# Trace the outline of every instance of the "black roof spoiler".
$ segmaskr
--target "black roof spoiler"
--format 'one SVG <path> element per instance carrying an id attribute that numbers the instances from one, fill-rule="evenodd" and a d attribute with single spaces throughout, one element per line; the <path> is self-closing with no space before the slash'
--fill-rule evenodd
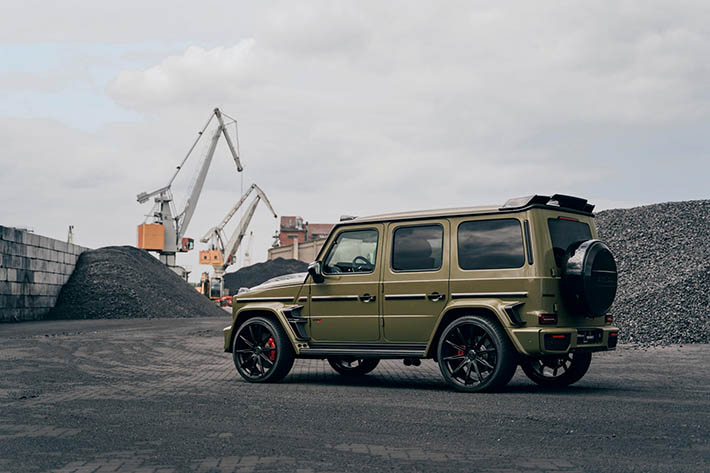
<path id="1" fill-rule="evenodd" d="M 521 209 L 532 206 L 543 206 L 558 207 L 562 209 L 566 209 L 583 212 L 591 214 L 595 206 L 591 204 L 585 199 L 577 197 L 559 194 L 554 194 L 553 196 L 535 195 L 521 197 L 510 199 L 499 209 L 504 210 Z"/>

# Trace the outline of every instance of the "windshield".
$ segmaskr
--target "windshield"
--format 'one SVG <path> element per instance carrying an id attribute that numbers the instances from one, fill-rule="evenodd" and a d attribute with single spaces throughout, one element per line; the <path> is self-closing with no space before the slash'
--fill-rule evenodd
<path id="1" fill-rule="evenodd" d="M 564 255 L 567 249 L 572 244 L 579 241 L 584 241 L 592 239 L 591 231 L 588 224 L 567 218 L 563 217 L 553 219 L 548 219 L 548 223 L 556 265 L 560 267 L 563 261 Z"/>

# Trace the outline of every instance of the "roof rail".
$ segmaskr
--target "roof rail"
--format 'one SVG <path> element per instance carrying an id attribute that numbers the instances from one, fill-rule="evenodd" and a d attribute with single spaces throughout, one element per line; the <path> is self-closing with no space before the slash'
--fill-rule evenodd
<path id="1" fill-rule="evenodd" d="M 592 213 L 595 206 L 593 204 L 589 204 L 587 200 L 582 198 L 560 194 L 555 194 L 551 196 L 539 195 L 533 195 L 509 199 L 499 210 L 503 210 L 520 209 L 536 205 L 550 206 L 579 211 L 588 213 Z"/>

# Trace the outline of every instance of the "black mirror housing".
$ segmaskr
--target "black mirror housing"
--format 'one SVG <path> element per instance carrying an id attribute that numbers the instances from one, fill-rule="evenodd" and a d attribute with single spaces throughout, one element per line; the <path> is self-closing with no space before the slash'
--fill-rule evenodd
<path id="1" fill-rule="evenodd" d="M 322 273 L 321 263 L 319 260 L 309 264 L 307 271 L 312 278 L 315 283 L 320 283 L 324 282 L 324 277 Z"/>

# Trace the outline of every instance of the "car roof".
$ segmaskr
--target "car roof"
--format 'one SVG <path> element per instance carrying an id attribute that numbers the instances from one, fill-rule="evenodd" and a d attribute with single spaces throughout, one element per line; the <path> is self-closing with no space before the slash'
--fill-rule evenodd
<path id="1" fill-rule="evenodd" d="M 425 210 L 382 214 L 360 217 L 343 216 L 337 226 L 352 224 L 394 221 L 457 216 L 516 213 L 535 208 L 542 208 L 585 215 L 593 217 L 594 205 L 589 204 L 586 199 L 560 194 L 554 194 L 553 196 L 539 195 L 532 195 L 510 199 L 502 206 L 494 205 L 454 208 Z"/>
<path id="2" fill-rule="evenodd" d="M 498 213 L 499 209 L 495 206 L 478 206 L 474 207 L 470 207 L 424 210 L 390 213 L 359 217 L 346 220 L 340 223 L 353 223 L 374 222 L 396 220 L 404 220 L 434 217 L 444 217 L 451 216 L 493 213 Z"/>

